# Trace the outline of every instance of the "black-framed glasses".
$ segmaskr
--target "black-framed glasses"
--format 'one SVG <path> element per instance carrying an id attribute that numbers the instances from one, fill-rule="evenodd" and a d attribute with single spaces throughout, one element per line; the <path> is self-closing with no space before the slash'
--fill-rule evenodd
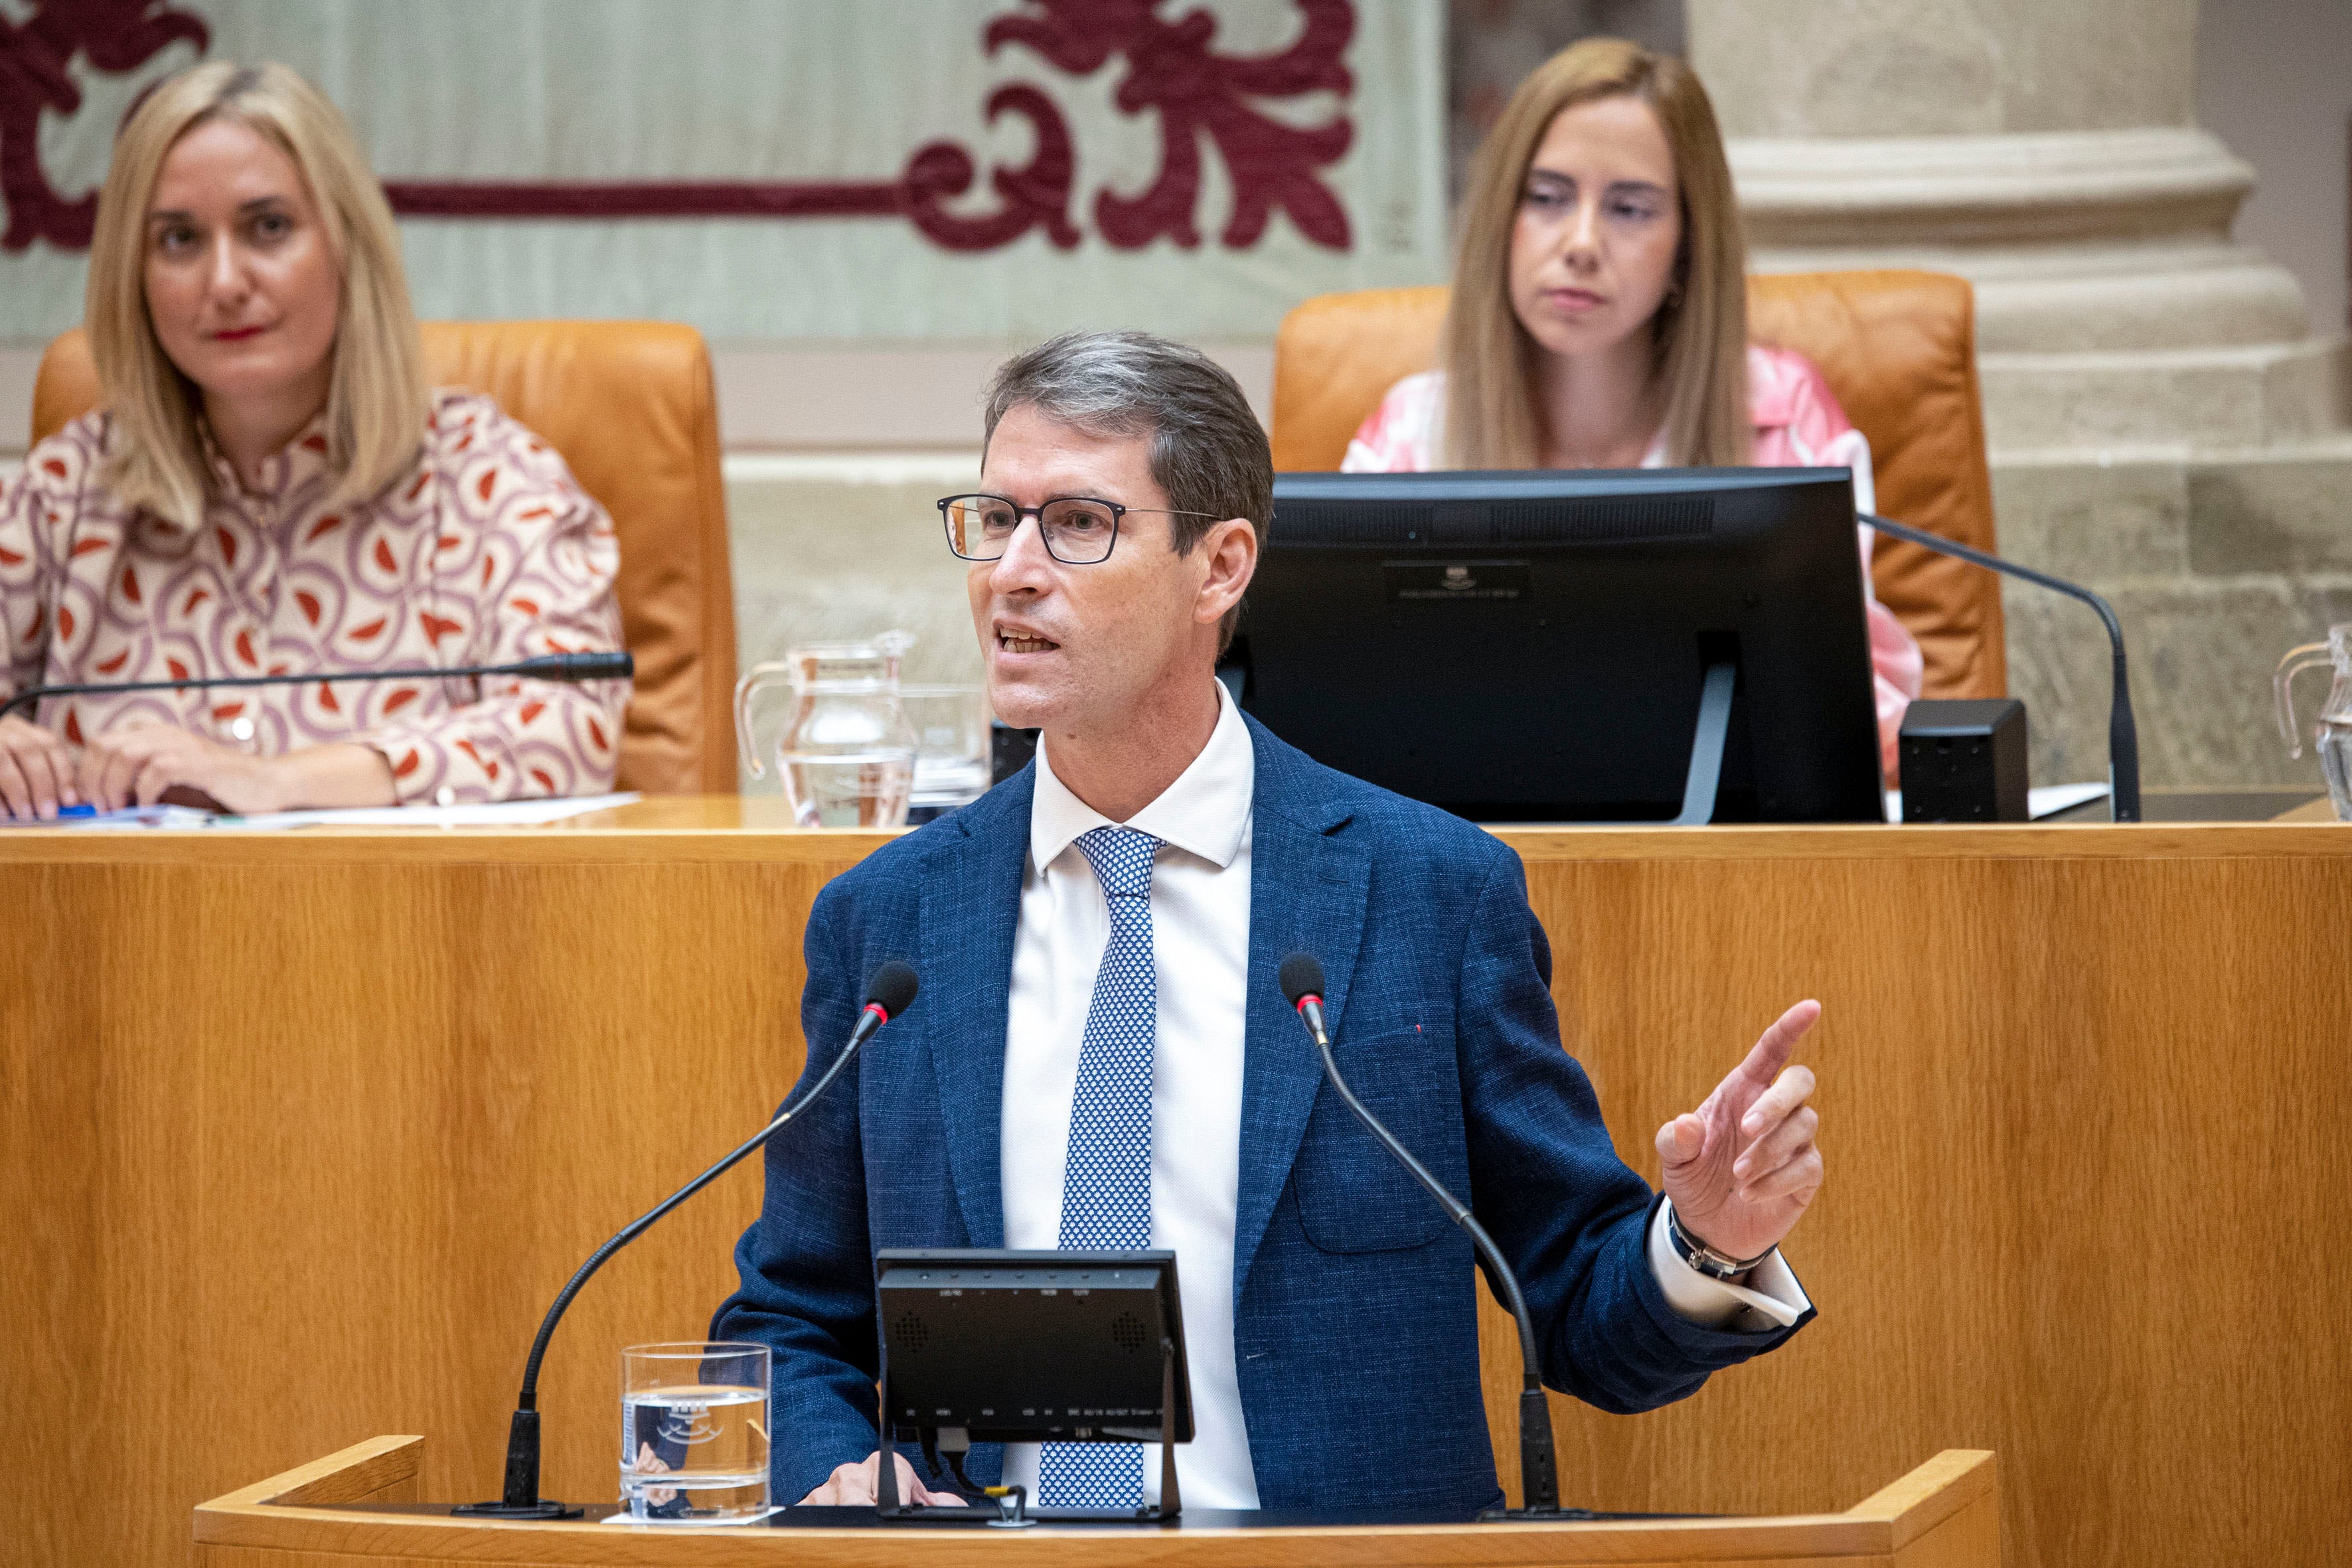
<path id="1" fill-rule="evenodd" d="M 979 493 L 946 497 L 938 501 L 952 552 L 962 560 L 982 562 L 1002 559 L 1023 519 L 1035 518 L 1043 542 L 1052 559 L 1068 564 L 1093 564 L 1107 559 L 1115 544 L 1121 519 L 1129 513 L 1201 516 L 1211 514 L 1171 509 L 1138 509 L 1098 499 L 1083 497 L 1055 498 L 1035 507 L 1022 507 L 1005 497 Z"/>

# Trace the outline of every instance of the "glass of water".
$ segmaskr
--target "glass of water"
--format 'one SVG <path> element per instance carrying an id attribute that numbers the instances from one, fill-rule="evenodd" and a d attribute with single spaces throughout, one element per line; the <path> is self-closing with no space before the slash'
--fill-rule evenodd
<path id="1" fill-rule="evenodd" d="M 719 1524 L 760 1519 L 770 1510 L 769 1436 L 770 1353 L 766 1346 L 738 1342 L 668 1342 L 629 1347 L 622 1352 L 621 1495 L 632 1519 Z"/>
<path id="2" fill-rule="evenodd" d="M 908 822 L 916 825 L 943 816 L 980 797 L 992 784 L 989 714 L 982 688 L 971 685 L 908 685 L 899 689 L 901 705 L 917 741 Z"/>

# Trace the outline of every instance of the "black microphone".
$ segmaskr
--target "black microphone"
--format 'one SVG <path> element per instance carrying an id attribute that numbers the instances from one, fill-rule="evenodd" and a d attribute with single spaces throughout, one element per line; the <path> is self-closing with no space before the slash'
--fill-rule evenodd
<path id="1" fill-rule="evenodd" d="M 2093 606 L 2103 622 L 2111 645 L 2112 665 L 2109 745 L 2111 821 L 2136 822 L 2142 820 L 2137 730 L 2129 697 L 2126 649 L 2120 624 L 2108 602 L 2097 593 L 2063 579 L 1872 513 L 1856 512 L 1859 521 L 1880 532 L 2073 597 Z"/>
<path id="2" fill-rule="evenodd" d="M 320 682 L 412 679 L 426 680 L 491 676 L 508 676 L 569 683 L 634 677 L 634 658 L 625 650 L 546 654 L 507 663 L 436 668 L 329 671 L 253 676 L 199 676 L 155 680 L 59 684 L 29 688 L 0 703 L 0 719 L 52 696 L 110 695 L 165 690 L 299 685 Z"/>
<path id="3" fill-rule="evenodd" d="M 457 1505 L 452 1514 L 500 1519 L 558 1519 L 580 1516 L 581 1507 L 539 1499 L 541 1437 L 536 1386 L 541 1362 L 556 1325 L 581 1288 L 614 1254 L 662 1217 L 766 1142 L 772 1135 L 818 1100 L 870 1037 L 913 1002 L 919 989 L 918 976 L 908 964 L 893 961 L 878 965 L 869 979 L 865 1005 L 845 1047 L 799 1102 L 782 1109 L 766 1126 L 709 1169 L 610 1238 L 588 1258 L 557 1297 L 541 1323 L 528 1357 L 506 1454 L 502 1498 L 496 1501 Z"/>
<path id="4" fill-rule="evenodd" d="M 1514 1271 L 1467 1206 L 1452 1194 L 1350 1091 L 1339 1069 L 1326 1033 L 1322 1009 L 1324 974 L 1318 959 L 1304 952 L 1291 953 L 1279 966 L 1278 980 L 1285 995 L 1300 1015 L 1319 1050 L 1325 1076 L 1345 1105 L 1470 1237 L 1500 1289 L 1517 1325 L 1524 1378 L 1519 1408 L 1520 1465 L 1524 1508 L 1496 1511 L 1486 1517 L 1587 1519 L 1598 1517 L 1588 1510 L 1559 1508 L 1554 1443 L 1530 1316 Z"/>

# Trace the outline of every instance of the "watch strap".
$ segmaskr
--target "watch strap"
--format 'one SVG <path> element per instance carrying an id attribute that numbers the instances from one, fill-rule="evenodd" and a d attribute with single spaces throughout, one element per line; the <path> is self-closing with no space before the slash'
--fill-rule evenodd
<path id="1" fill-rule="evenodd" d="M 1696 1271 L 1720 1281 L 1730 1282 L 1764 1261 L 1777 1248 L 1769 1248 L 1763 1253 L 1744 1260 L 1731 1257 L 1690 1236 L 1681 1226 L 1671 1199 L 1665 1202 L 1666 1226 L 1669 1242 L 1678 1258 Z"/>

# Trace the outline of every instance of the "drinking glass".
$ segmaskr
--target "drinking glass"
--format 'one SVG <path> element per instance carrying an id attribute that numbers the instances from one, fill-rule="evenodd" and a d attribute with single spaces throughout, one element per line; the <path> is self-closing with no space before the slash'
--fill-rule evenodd
<path id="1" fill-rule="evenodd" d="M 628 1347 L 622 1352 L 621 1493 L 632 1519 L 709 1524 L 748 1521 L 770 1512 L 769 1437 L 770 1353 L 766 1346 L 738 1342 L 665 1342 Z"/>
<path id="2" fill-rule="evenodd" d="M 908 823 L 918 824 L 934 819 L 978 798 L 991 784 L 989 714 L 982 687 L 965 685 L 901 686 L 898 696 L 908 725 L 917 738 Z"/>

